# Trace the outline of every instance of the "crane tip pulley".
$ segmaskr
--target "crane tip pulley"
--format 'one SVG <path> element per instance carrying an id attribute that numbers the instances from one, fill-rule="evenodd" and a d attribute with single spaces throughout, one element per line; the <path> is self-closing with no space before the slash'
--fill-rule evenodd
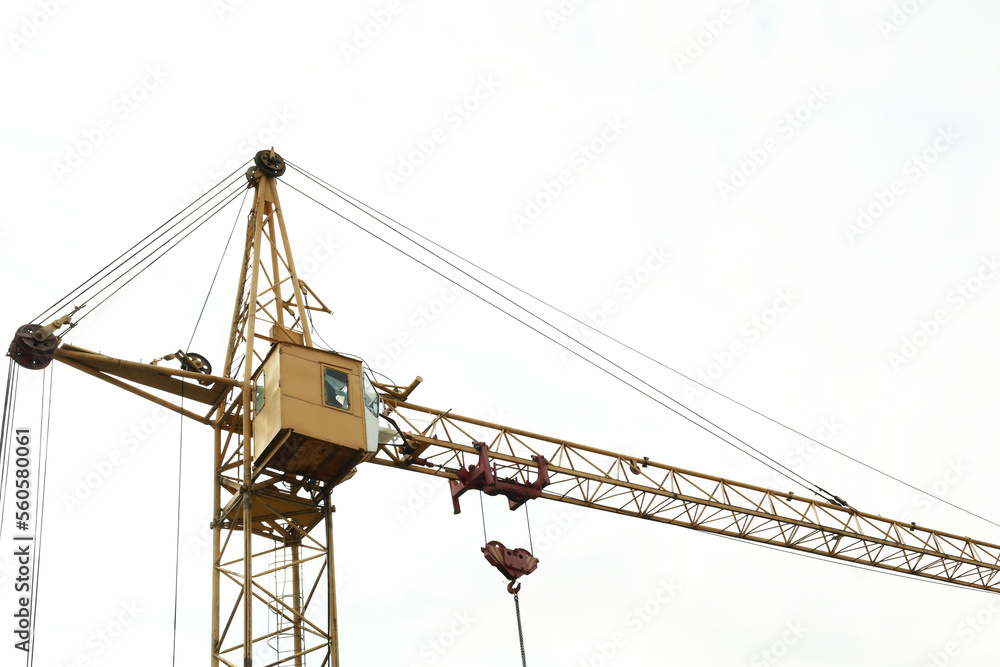
<path id="1" fill-rule="evenodd" d="M 255 154 L 254 161 L 254 166 L 250 167 L 246 173 L 248 183 L 252 186 L 258 174 L 258 172 L 265 175 L 276 178 L 282 176 L 286 170 L 286 164 L 282 157 L 274 151 L 273 147 L 269 150 L 262 150 Z"/>
<path id="2" fill-rule="evenodd" d="M 32 323 L 21 326 L 16 332 L 8 348 L 8 356 L 21 366 L 30 370 L 41 370 L 47 367 L 55 357 L 55 353 L 62 339 L 54 333 L 67 324 L 71 328 L 76 325 L 71 322 L 71 317 L 84 306 L 78 306 L 70 313 L 57 319 L 46 325 Z"/>

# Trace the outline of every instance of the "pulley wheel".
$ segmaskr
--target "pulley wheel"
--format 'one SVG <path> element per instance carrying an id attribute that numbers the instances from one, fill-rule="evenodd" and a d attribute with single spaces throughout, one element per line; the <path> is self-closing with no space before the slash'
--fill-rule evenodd
<path id="1" fill-rule="evenodd" d="M 262 173 L 274 177 L 279 177 L 285 173 L 286 167 L 283 158 L 272 150 L 260 150 L 255 156 L 254 160 L 255 164 Z"/>
<path id="2" fill-rule="evenodd" d="M 45 369 L 55 357 L 55 353 L 61 340 L 55 335 L 51 335 L 39 341 L 34 337 L 34 333 L 42 328 L 42 325 L 34 324 L 23 325 L 18 329 L 8 349 L 8 355 L 22 367 L 33 370 Z"/>
<path id="3" fill-rule="evenodd" d="M 182 358 L 181 361 L 181 368 L 186 371 L 193 372 L 198 372 L 210 375 L 212 370 L 211 364 L 206 358 L 199 354 L 191 352 L 186 353 L 187 359 L 194 363 L 188 363 L 188 361 Z M 196 363 L 198 367 L 194 367 Z"/>

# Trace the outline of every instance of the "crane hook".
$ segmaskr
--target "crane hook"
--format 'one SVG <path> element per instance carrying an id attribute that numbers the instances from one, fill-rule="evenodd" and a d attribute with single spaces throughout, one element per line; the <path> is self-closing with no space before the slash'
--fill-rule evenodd
<path id="1" fill-rule="evenodd" d="M 530 574 L 537 568 L 539 561 L 528 550 L 521 548 L 509 549 L 497 541 L 490 541 L 487 546 L 480 548 L 488 562 L 502 573 L 510 582 L 507 587 L 508 592 L 515 595 L 520 591 L 521 584 L 516 580 L 524 575 Z"/>

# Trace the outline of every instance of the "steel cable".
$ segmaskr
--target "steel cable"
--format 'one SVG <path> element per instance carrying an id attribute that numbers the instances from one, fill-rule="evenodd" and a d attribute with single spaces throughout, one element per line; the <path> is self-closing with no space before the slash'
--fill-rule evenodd
<path id="1" fill-rule="evenodd" d="M 243 188 L 241 187 L 226 195 L 227 199 L 215 204 L 212 210 L 205 212 L 194 221 L 152 250 L 124 273 L 115 280 L 120 281 L 129 273 L 138 269 L 138 271 L 97 303 L 89 308 L 76 322 L 79 324 L 113 296 L 126 287 L 136 278 L 157 263 L 166 255 L 224 209 L 238 197 Z M 181 237 L 150 262 L 141 268 L 141 264 L 179 237 Z M 94 295 L 95 298 L 116 283 L 113 282 Z"/>
<path id="2" fill-rule="evenodd" d="M 384 218 L 522 294 L 583 326 L 587 327 L 602 337 L 691 382 L 750 412 L 863 467 L 942 503 L 999 528 L 999 523 L 945 499 L 848 454 L 800 431 L 772 417 L 693 378 L 677 369 L 594 327 L 547 301 L 536 296 L 449 249 L 390 216 L 367 204 L 298 166 L 286 160 L 286 163 L 308 178 L 330 191 L 344 201 L 371 216 L 372 212 Z"/>
<path id="3" fill-rule="evenodd" d="M 526 667 L 525 645 L 524 640 L 518 592 L 514 596 L 515 608 L 517 621 L 521 655 L 522 663 L 522 667 Z"/>
<path id="4" fill-rule="evenodd" d="M 162 230 L 164 231 L 156 238 L 160 238 L 219 194 L 210 195 L 205 201 L 172 225 L 169 224 L 191 207 L 228 180 L 235 174 L 243 169 L 250 161 L 247 161 L 185 207 L 180 211 L 96 272 L 86 280 L 54 303 L 54 304 L 34 318 L 33 323 L 44 323 L 43 321 L 55 316 L 59 310 L 65 308 L 74 300 L 112 273 L 130 258 L 121 259 Z M 109 270 L 115 262 L 119 263 Z M 231 183 L 224 186 L 224 191 Z"/>
<path id="5" fill-rule="evenodd" d="M 34 665 L 37 616 L 37 610 L 40 597 L 40 575 L 43 540 L 43 533 L 46 492 L 47 488 L 48 457 L 50 449 L 50 443 L 53 385 L 54 381 L 54 365 L 45 370 L 49 380 L 47 405 L 43 396 L 43 415 L 45 419 L 45 425 L 44 432 L 39 434 L 40 441 L 44 449 L 44 454 L 40 456 L 42 463 L 40 474 L 41 482 L 38 488 L 38 516 L 36 522 L 35 557 L 31 586 L 32 598 L 30 614 L 31 618 L 29 656 L 29 667 Z M 44 376 L 43 378 L 43 394 L 44 396 Z"/>
<path id="6" fill-rule="evenodd" d="M 463 286 L 473 296 L 603 372 L 720 440 L 772 470 L 791 479 L 808 491 L 831 504 L 843 505 L 838 498 L 728 431 L 707 418 L 677 401 L 654 386 L 584 344 L 580 343 L 581 347 L 645 385 L 682 409 L 687 411 L 762 457 L 755 456 L 706 426 L 606 368 L 572 348 L 542 331 L 481 295 Z M 339 217 L 448 281 L 457 283 L 443 273 L 311 196 L 287 182 L 283 181 L 290 188 Z M 463 270 L 428 250 L 433 255 L 511 303 L 560 334 L 569 337 L 566 333 Z M 402 233 L 389 227 L 394 232 L 406 238 Z M 775 465 L 787 471 L 782 473 Z M 774 465 L 768 464 L 764 459 L 771 461 Z"/>
<path id="7" fill-rule="evenodd" d="M 10 359 L 4 402 L 2 428 L 0 432 L 0 460 L 3 467 L 0 471 L 0 543 L 2 543 L 3 526 L 6 515 L 6 495 L 9 478 L 8 468 L 11 454 L 11 437 L 13 430 L 13 420 L 16 412 L 17 392 L 20 366 Z"/>

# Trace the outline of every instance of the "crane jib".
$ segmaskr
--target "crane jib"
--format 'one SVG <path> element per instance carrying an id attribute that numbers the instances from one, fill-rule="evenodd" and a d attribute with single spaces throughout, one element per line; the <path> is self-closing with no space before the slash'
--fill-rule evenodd
<path id="1" fill-rule="evenodd" d="M 684 527 L 856 564 L 978 589 L 1000 592 L 1000 546 L 887 518 L 847 507 L 685 470 L 637 457 L 594 448 L 402 401 L 386 395 L 386 413 L 403 429 L 409 454 L 383 445 L 373 462 L 456 480 L 455 470 L 468 469 L 469 464 L 481 464 L 482 449 L 462 435 L 475 426 L 479 436 L 485 428 L 489 462 L 502 465 L 525 485 L 541 470 L 537 459 L 544 460 L 549 483 L 539 494 L 541 498 Z M 422 432 L 416 427 L 421 414 L 434 416 L 434 428 Z"/>

